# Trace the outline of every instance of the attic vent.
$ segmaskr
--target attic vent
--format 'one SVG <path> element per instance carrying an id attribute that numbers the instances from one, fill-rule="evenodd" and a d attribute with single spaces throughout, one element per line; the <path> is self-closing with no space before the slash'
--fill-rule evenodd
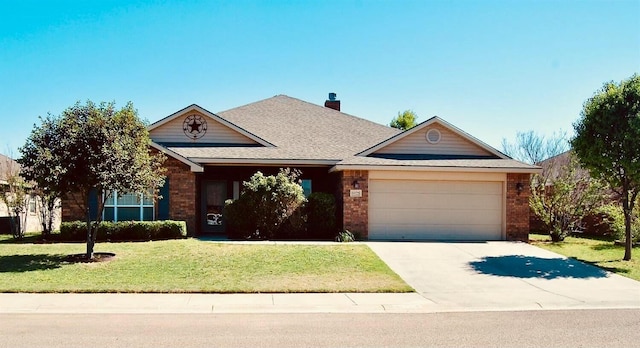
<path id="1" fill-rule="evenodd" d="M 440 142 L 441 138 L 441 134 L 439 131 L 439 130 L 432 128 L 433 129 L 429 129 L 426 133 L 426 139 L 429 143 L 434 144 L 436 144 Z"/>

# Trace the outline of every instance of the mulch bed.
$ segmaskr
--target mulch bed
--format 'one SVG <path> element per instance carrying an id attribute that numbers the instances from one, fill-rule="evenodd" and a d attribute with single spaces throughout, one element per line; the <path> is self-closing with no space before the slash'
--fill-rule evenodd
<path id="1" fill-rule="evenodd" d="M 64 261 L 75 263 L 83 263 L 104 262 L 109 261 L 115 258 L 116 255 L 114 253 L 102 252 L 95 252 L 92 259 L 86 259 L 86 253 L 68 255 Z"/>

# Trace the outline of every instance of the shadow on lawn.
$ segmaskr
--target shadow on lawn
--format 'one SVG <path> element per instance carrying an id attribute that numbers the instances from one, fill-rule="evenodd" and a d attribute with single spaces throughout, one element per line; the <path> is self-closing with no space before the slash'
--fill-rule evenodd
<path id="1" fill-rule="evenodd" d="M 62 255 L 37 254 L 33 255 L 12 255 L 0 256 L 0 273 L 11 273 L 26 272 L 40 270 L 46 270 L 60 268 L 63 263 L 67 263 L 66 261 L 67 255 Z"/>
<path id="2" fill-rule="evenodd" d="M 479 273 L 505 277 L 528 278 L 553 279 L 560 278 L 575 278 L 579 279 L 594 278 L 601 278 L 609 276 L 606 271 L 597 267 L 585 264 L 574 259 L 552 258 L 544 258 L 520 255 L 506 255 L 495 257 L 485 257 L 478 261 L 474 261 L 469 263 L 472 269 Z"/>
<path id="3" fill-rule="evenodd" d="M 615 250 L 617 249 L 622 251 L 620 252 L 624 252 L 624 246 L 615 245 L 613 242 L 609 243 L 597 244 L 590 247 L 592 248 L 590 249 L 598 251 L 605 250 Z"/>

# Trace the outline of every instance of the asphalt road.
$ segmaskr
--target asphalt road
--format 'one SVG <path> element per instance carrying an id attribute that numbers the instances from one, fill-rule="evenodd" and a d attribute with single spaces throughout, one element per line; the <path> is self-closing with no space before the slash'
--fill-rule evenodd
<path id="1" fill-rule="evenodd" d="M 12 314 L 0 315 L 0 347 L 155 347 L 364 347 L 636 347 L 640 342 L 640 310 L 580 310 L 574 311 L 470 312 L 460 313 L 410 314 L 183 314 Z"/>

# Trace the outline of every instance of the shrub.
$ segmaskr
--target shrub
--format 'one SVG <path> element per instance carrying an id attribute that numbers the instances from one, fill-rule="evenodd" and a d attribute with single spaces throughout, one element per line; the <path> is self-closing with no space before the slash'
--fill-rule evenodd
<path id="1" fill-rule="evenodd" d="M 327 193 L 317 192 L 309 195 L 305 208 L 307 216 L 307 229 L 309 238 L 322 239 L 326 239 L 330 240 L 334 236 L 334 232 L 336 228 L 336 221 L 335 214 L 336 212 L 335 197 Z"/>
<path id="2" fill-rule="evenodd" d="M 297 182 L 299 172 L 286 169 L 281 169 L 277 175 L 265 176 L 260 172 L 256 172 L 249 180 L 243 183 L 244 189 L 240 196 L 237 200 L 226 205 L 227 214 L 227 224 L 230 237 L 241 238 L 264 238 L 269 239 L 274 238 L 284 222 L 291 218 L 294 213 L 305 201 L 302 187 Z"/>
<path id="3" fill-rule="evenodd" d="M 347 230 L 343 230 L 345 231 L 338 232 L 338 233 L 335 239 L 337 243 L 338 242 L 353 242 L 357 239 L 356 238 L 353 233 Z"/>
<path id="4" fill-rule="evenodd" d="M 305 207 L 306 203 L 303 203 L 295 210 L 292 213 L 280 226 L 276 232 L 274 237 L 277 239 L 293 239 L 297 240 L 309 238 L 307 231 L 307 215 L 305 211 Z"/>
<path id="5" fill-rule="evenodd" d="M 608 204 L 597 208 L 596 213 L 600 215 L 602 219 L 598 227 L 608 229 L 616 239 L 624 241 L 625 239 L 625 222 L 623 210 L 618 204 Z M 640 238 L 640 220 L 637 216 L 636 210 L 634 210 L 634 216 L 632 216 L 632 223 L 631 227 L 632 231 L 632 242 L 638 242 Z"/>
<path id="6" fill-rule="evenodd" d="M 227 227 L 227 233 L 229 238 L 234 239 L 245 239 L 253 237 L 255 233 L 257 224 L 256 221 L 256 214 L 252 214 L 250 208 L 251 204 L 245 199 L 238 199 L 234 201 L 229 199 L 225 201 L 225 205 L 223 214 Z"/>
<path id="7" fill-rule="evenodd" d="M 144 241 L 182 238 L 186 237 L 186 223 L 183 221 L 177 221 L 166 220 L 162 221 L 147 221 L 99 222 L 97 240 L 100 241 Z M 52 236 L 59 241 L 86 241 L 87 232 L 86 227 L 86 222 L 80 221 L 75 221 L 71 222 L 62 222 L 60 228 L 60 233 Z"/>

